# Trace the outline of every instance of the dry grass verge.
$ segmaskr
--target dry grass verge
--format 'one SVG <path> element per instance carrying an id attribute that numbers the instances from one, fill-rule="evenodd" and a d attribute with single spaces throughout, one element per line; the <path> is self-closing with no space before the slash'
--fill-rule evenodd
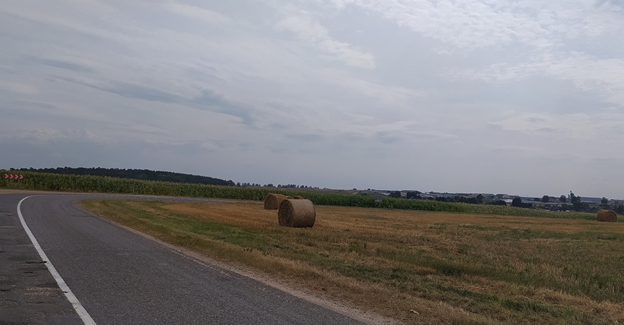
<path id="1" fill-rule="evenodd" d="M 89 209 L 114 221 L 139 230 L 167 242 L 189 248 L 211 257 L 245 266 L 274 276 L 286 282 L 297 285 L 407 323 L 450 324 L 479 324 L 502 323 L 527 324 L 611 324 L 624 322 L 624 275 L 621 271 L 624 261 L 624 224 L 606 224 L 595 221 L 461 214 L 415 211 L 316 206 L 317 220 L 313 229 L 279 227 L 275 211 L 264 210 L 262 203 L 214 203 L 113 200 L 88 200 L 83 203 Z"/>

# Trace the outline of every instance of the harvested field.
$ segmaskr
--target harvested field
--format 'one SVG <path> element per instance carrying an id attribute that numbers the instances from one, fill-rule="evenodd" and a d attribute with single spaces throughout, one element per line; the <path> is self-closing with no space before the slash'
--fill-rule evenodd
<path id="1" fill-rule="evenodd" d="M 87 208 L 114 221 L 142 231 L 165 241 L 188 248 L 221 260 L 268 274 L 280 280 L 410 324 L 481 324 L 502 323 L 525 324 L 611 324 L 624 322 L 624 274 L 621 270 L 624 265 L 624 223 L 602 223 L 592 220 L 557 219 L 360 208 L 317 206 L 314 228 L 288 228 L 279 226 L 274 210 L 264 210 L 262 203 L 196 203 L 117 200 L 90 200 L 83 203 Z"/>

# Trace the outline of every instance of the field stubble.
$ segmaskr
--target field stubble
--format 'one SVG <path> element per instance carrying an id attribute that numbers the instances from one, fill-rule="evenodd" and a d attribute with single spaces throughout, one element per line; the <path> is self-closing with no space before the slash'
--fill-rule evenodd
<path id="1" fill-rule="evenodd" d="M 488 324 L 492 323 L 611 324 L 624 322 L 624 254 L 624 224 L 602 223 L 586 220 L 557 219 L 360 208 L 317 206 L 317 220 L 313 228 L 305 229 L 284 228 L 278 225 L 276 211 L 265 211 L 261 203 L 203 203 L 115 200 L 89 200 L 82 203 L 88 209 L 114 221 L 146 233 L 164 241 L 191 249 L 211 257 L 269 274 L 294 286 L 322 294 L 406 323 Z"/>

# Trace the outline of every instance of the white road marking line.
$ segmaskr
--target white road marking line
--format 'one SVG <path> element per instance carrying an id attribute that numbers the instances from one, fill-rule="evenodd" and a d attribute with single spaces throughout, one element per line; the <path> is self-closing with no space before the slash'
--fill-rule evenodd
<path id="1" fill-rule="evenodd" d="M 22 225 L 40 256 L 45 263 L 48 269 L 67 298 L 85 325 L 95 325 L 95 322 L 81 304 L 52 264 L 27 225 L 21 212 L 21 206 L 22 202 L 31 197 L 38 196 L 34 195 L 23 198 L 17 205 L 17 212 Z"/>

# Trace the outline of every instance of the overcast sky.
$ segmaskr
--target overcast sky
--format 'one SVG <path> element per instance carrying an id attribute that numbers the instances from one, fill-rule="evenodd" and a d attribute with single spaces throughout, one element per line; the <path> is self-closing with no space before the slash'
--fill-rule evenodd
<path id="1" fill-rule="evenodd" d="M 253 183 L 295 184 L 333 188 L 415 189 L 425 191 L 502 193 L 538 196 L 567 194 L 570 190 L 583 197 L 624 198 L 624 0 L 459 0 L 308 0 L 222 1 L 64 0 L 52 1 L 4 0 L 0 12 L 0 168 L 83 167 L 137 168 L 189 173 Z"/>

